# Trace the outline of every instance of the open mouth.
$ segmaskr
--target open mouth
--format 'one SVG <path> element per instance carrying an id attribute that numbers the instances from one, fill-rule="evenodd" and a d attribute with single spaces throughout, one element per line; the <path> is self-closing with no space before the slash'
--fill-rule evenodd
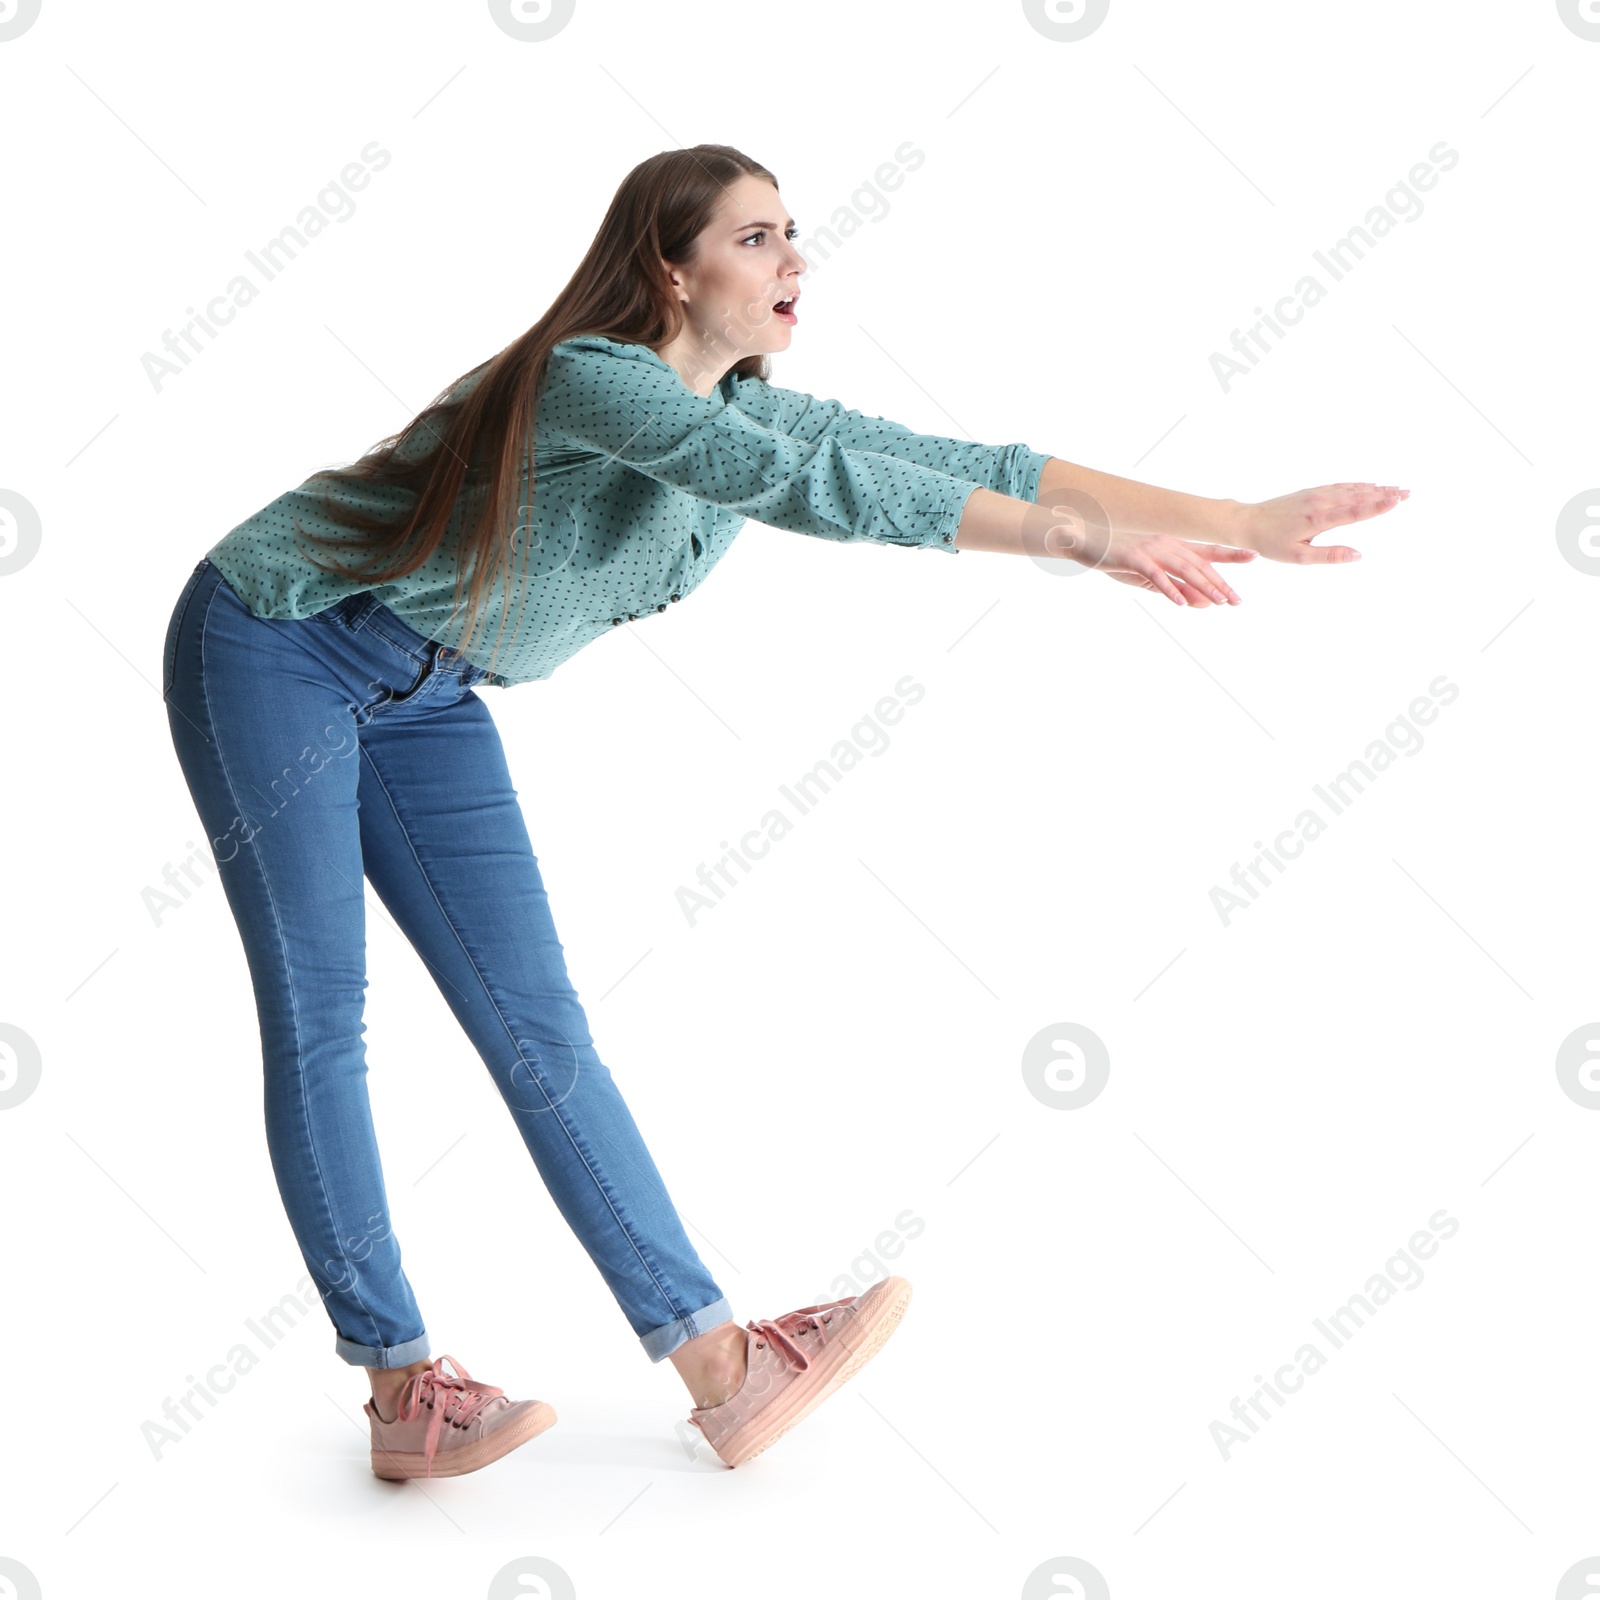
<path id="1" fill-rule="evenodd" d="M 774 312 L 780 317 L 795 321 L 795 298 L 789 298 L 778 302 L 773 306 Z"/>

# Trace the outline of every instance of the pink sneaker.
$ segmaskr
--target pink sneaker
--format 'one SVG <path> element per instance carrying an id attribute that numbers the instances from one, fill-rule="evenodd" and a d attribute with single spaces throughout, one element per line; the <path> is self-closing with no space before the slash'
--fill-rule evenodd
<path id="1" fill-rule="evenodd" d="M 813 1410 L 873 1357 L 899 1324 L 912 1293 L 908 1280 L 891 1275 L 855 1298 L 809 1306 L 780 1316 L 747 1323 L 747 1376 L 742 1388 L 721 1405 L 691 1410 L 689 1421 L 700 1429 L 720 1459 L 732 1469 L 768 1447 Z"/>
<path id="2" fill-rule="evenodd" d="M 558 1420 L 552 1406 L 540 1400 L 509 1401 L 501 1388 L 474 1380 L 457 1358 L 445 1354 L 408 1380 L 399 1395 L 396 1421 L 383 1422 L 370 1399 L 363 1405 L 371 1425 L 371 1467 L 377 1477 L 394 1480 L 461 1475 L 490 1464 L 551 1426 Z M 449 1360 L 455 1375 L 443 1372 L 445 1362 Z"/>

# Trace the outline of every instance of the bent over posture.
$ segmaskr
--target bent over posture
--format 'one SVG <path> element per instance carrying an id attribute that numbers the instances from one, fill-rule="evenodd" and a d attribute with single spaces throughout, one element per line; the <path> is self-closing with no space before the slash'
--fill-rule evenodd
<path id="1" fill-rule="evenodd" d="M 997 447 L 921 433 L 767 382 L 768 356 L 789 347 L 804 265 L 771 173 L 728 146 L 703 145 L 653 156 L 624 179 L 580 267 L 541 320 L 349 468 L 319 472 L 224 535 L 188 576 L 166 630 L 163 685 L 175 749 L 210 841 L 247 957 L 261 1030 L 266 1137 L 280 1196 L 343 1361 L 368 1371 L 372 1470 L 386 1478 L 461 1474 L 491 1463 L 557 1420 L 546 1401 L 515 1400 L 432 1348 L 392 1230 L 364 1075 L 365 877 L 419 954 L 490 1072 L 548 1190 L 652 1361 L 671 1360 L 694 1400 L 690 1420 L 729 1467 L 762 1451 L 854 1375 L 899 1324 L 912 1290 L 896 1275 L 855 1296 L 737 1324 L 725 1293 L 692 1246 L 637 1126 L 594 1041 L 572 983 L 495 724 L 474 687 L 542 680 L 591 640 L 683 601 L 719 562 L 746 518 L 817 537 L 938 549 L 1026 552 L 1080 562 L 1189 606 L 1238 602 L 1213 562 L 1351 559 L 1353 550 L 1310 546 L 1315 533 L 1392 508 L 1404 490 L 1337 484 L 1254 505 L 1184 496 L 1081 468 L 1016 443 Z"/>

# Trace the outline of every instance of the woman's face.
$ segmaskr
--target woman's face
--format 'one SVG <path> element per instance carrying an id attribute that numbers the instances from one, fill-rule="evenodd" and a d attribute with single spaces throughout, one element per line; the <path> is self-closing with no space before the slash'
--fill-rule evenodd
<path id="1" fill-rule="evenodd" d="M 807 267 L 793 240 L 798 231 L 770 181 L 746 174 L 725 190 L 711 223 L 698 235 L 693 261 L 679 264 L 665 263 L 685 312 L 685 329 L 670 347 L 673 355 L 706 369 L 710 386 L 737 361 L 751 355 L 787 350 L 796 321 L 792 304 L 777 312 L 777 303 L 799 299 L 799 276 Z M 692 387 L 703 387 L 685 373 Z"/>

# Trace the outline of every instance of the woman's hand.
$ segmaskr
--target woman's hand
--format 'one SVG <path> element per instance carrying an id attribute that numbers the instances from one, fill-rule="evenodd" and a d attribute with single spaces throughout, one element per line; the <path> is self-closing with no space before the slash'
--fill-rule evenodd
<path id="1" fill-rule="evenodd" d="M 1346 546 L 1315 547 L 1310 541 L 1323 531 L 1388 511 L 1409 495 L 1409 490 L 1366 483 L 1344 483 L 1303 490 L 1260 503 L 1225 502 L 1229 514 L 1215 517 L 1217 542 L 1114 528 L 1103 504 L 1091 493 L 1070 486 L 1053 488 L 1023 513 L 1019 541 L 1026 554 L 1069 558 L 1122 582 L 1161 593 L 1175 604 L 1200 607 L 1243 602 L 1210 563 L 1249 561 L 1258 553 L 1274 560 L 1300 564 L 1357 560 L 1360 553 Z M 1012 511 L 1004 498 L 979 489 L 968 498 L 957 547 L 1006 548 L 1004 527 L 999 542 L 979 542 L 990 530 L 981 523 L 991 504 L 1000 508 L 989 520 L 1011 519 Z M 967 541 L 968 516 L 973 516 L 975 537 Z"/>
<path id="2" fill-rule="evenodd" d="M 1179 603 L 1203 609 L 1214 603 L 1230 603 L 1213 598 L 1209 584 L 1203 586 L 1191 580 L 1173 566 L 1164 568 L 1166 577 L 1182 597 Z M 1163 585 L 1137 570 L 1114 570 L 1102 565 L 1098 568 L 1116 580 L 1149 590 L 1167 593 Z M 1233 547 L 1203 544 L 1192 546 L 1196 551 L 1204 554 L 1208 560 L 1241 561 L 1253 559 L 1256 552 Z M 1243 603 L 1230 587 L 1224 586 L 1233 603 Z M 1212 583 L 1221 584 L 1220 578 L 1213 578 Z M 1199 566 L 1206 571 L 1211 571 L 1201 562 Z"/>
<path id="3" fill-rule="evenodd" d="M 1314 546 L 1309 541 L 1325 530 L 1374 516 L 1392 509 L 1410 494 L 1408 489 L 1364 483 L 1339 483 L 1299 491 L 1262 502 L 1240 504 L 1236 516 L 1237 537 L 1242 545 L 1273 560 L 1301 564 L 1360 560 L 1360 552 L 1344 545 Z"/>
<path id="4" fill-rule="evenodd" d="M 1209 563 L 1251 561 L 1257 551 L 1228 544 L 1185 540 L 1170 534 L 1112 530 L 1103 510 L 1091 497 L 1058 496 L 1063 503 L 1038 502 L 1024 526 L 1024 542 L 1029 551 L 1070 559 L 1123 582 L 1160 592 L 1178 605 L 1242 604 L 1242 600 Z"/>

